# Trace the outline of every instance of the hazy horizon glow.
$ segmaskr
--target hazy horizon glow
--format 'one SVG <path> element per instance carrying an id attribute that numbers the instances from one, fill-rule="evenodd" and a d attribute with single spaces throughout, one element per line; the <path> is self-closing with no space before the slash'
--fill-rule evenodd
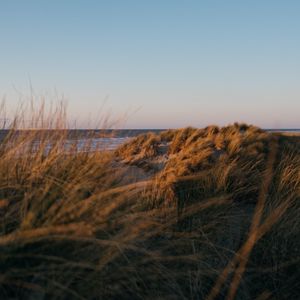
<path id="1" fill-rule="evenodd" d="M 0 58 L 0 96 L 5 96 L 12 110 L 16 107 L 21 94 L 29 94 L 29 81 L 37 93 L 53 99 L 54 90 L 64 94 L 68 101 L 70 118 L 81 127 L 94 126 L 89 120 L 98 119 L 98 114 L 109 114 L 113 118 L 122 118 L 127 113 L 127 121 L 120 125 L 127 128 L 170 128 L 188 126 L 202 127 L 211 124 L 223 125 L 237 121 L 250 123 L 266 128 L 300 128 L 300 17 L 300 1 L 283 1 L 180 1 L 172 0 L 160 1 L 116 0 L 106 1 L 86 0 L 68 1 L 13 0 L 1 1 L 0 20 L 1 53 Z M 104 110 L 100 110 L 105 101 Z"/>

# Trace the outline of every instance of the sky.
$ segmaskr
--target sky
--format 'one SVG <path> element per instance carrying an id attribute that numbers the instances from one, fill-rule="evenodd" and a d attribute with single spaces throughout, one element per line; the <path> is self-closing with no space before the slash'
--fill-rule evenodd
<path id="1" fill-rule="evenodd" d="M 202 127 L 211 124 L 224 125 L 235 122 L 246 122 L 266 128 L 300 128 L 300 1 L 252 0 L 245 1 L 219 0 L 150 0 L 0 0 L 0 97 L 5 98 L 11 110 L 15 109 L 23 99 L 30 95 L 32 86 L 35 94 L 49 100 L 62 97 L 67 100 L 70 123 L 83 128 L 92 127 L 105 115 L 114 120 L 121 120 L 119 127 L 128 128 L 172 128 L 188 126 Z"/>

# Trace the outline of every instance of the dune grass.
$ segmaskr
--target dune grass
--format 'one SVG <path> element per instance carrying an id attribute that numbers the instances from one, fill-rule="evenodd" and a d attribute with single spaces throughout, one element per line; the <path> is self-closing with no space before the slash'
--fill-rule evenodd
<path id="1" fill-rule="evenodd" d="M 252 126 L 237 124 L 221 128 L 213 126 L 202 129 L 189 128 L 144 135 L 135 138 L 115 151 L 88 151 L 91 144 L 87 138 L 85 152 L 79 151 L 75 139 L 71 151 L 64 151 L 68 132 L 63 129 L 65 114 L 59 109 L 46 118 L 43 108 L 31 118 L 50 130 L 17 131 L 23 116 L 17 118 L 0 146 L 0 299 L 297 299 L 300 295 L 300 203 L 300 137 L 271 134 Z M 129 173 L 139 171 L 146 175 L 129 177 Z"/>

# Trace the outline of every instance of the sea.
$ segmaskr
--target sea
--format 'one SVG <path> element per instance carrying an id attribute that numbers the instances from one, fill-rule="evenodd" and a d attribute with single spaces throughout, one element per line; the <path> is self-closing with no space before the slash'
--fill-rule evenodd
<path id="1" fill-rule="evenodd" d="M 64 132 L 67 138 L 64 142 L 64 148 L 68 151 L 76 145 L 77 151 L 85 152 L 86 151 L 93 152 L 91 151 L 105 150 L 110 151 L 114 150 L 119 146 L 123 144 L 133 138 L 139 135 L 152 132 L 153 133 L 158 133 L 166 129 L 100 129 L 96 130 L 84 129 L 71 129 Z M 32 133 L 32 129 L 28 130 L 18 130 L 14 131 L 14 136 L 24 135 Z M 9 132 L 9 130 L 3 129 L 0 132 L 0 143 L 5 140 L 5 138 Z M 34 130 L 36 133 L 40 132 L 52 134 L 55 130 Z M 33 148 L 38 148 L 39 142 L 38 133 L 36 135 Z M 52 144 L 49 140 L 49 144 L 46 147 L 46 152 L 52 148 Z"/>
<path id="2" fill-rule="evenodd" d="M 141 134 L 150 133 L 159 133 L 167 129 L 100 129 L 96 130 L 84 129 L 71 129 L 66 132 L 67 139 L 63 146 L 67 149 L 72 147 L 76 141 L 77 150 L 82 151 L 96 151 L 100 149 L 109 151 L 114 150 L 119 146 L 123 144 L 133 138 Z M 265 129 L 266 131 L 273 132 L 278 132 L 292 134 L 300 134 L 300 129 Z M 4 129 L 5 130 L 0 130 L 0 143 L 5 137 L 9 131 Z M 22 134 L 32 132 L 32 130 L 20 130 L 15 132 L 18 134 Z M 39 142 L 37 138 L 36 142 L 36 146 L 38 146 Z M 49 142 L 48 148 L 51 149 L 51 145 Z M 87 148 L 87 139 L 89 141 L 89 145 Z M 50 130 L 45 130 L 50 133 Z"/>

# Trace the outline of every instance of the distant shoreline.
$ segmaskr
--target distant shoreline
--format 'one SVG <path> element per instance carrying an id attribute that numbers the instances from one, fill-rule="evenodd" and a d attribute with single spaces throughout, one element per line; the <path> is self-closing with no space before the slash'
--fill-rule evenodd
<path id="1" fill-rule="evenodd" d="M 16 132 L 22 132 L 43 131 L 43 132 L 47 131 L 51 132 L 56 131 L 62 131 L 66 130 L 71 136 L 74 135 L 79 136 L 88 134 L 102 135 L 106 137 L 125 137 L 123 136 L 129 137 L 136 136 L 140 134 L 153 132 L 154 133 L 159 133 L 163 131 L 170 130 L 176 130 L 174 129 L 165 128 L 159 129 L 146 129 L 143 128 L 139 129 L 17 129 Z M 276 129 L 262 128 L 264 130 L 268 132 L 295 132 L 300 133 L 300 128 L 280 128 Z M 0 136 L 10 131 L 10 129 L 0 129 Z"/>

